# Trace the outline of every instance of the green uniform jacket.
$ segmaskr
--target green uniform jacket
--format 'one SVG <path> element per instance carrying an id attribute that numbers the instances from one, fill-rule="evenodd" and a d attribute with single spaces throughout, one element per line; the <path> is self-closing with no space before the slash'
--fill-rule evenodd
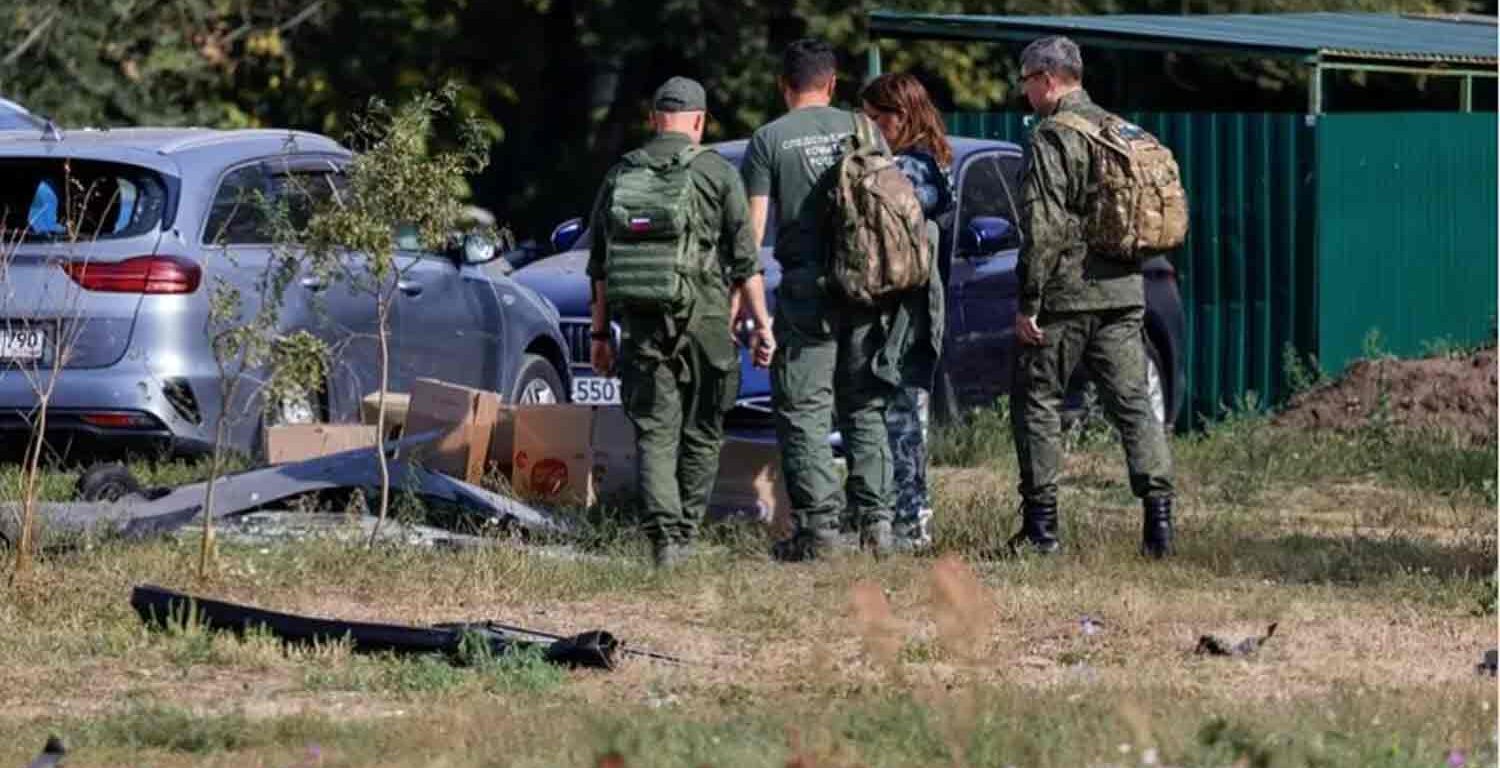
<path id="1" fill-rule="evenodd" d="M 1025 238 L 1017 266 L 1020 288 L 1019 312 L 1027 315 L 1137 307 L 1145 305 L 1141 267 L 1089 252 L 1085 243 L 1083 213 L 1093 171 L 1087 137 L 1048 118 L 1041 121 L 1032 134 L 1028 164 L 1023 184 L 1021 213 Z M 1079 90 L 1062 97 L 1056 112 L 1074 112 L 1094 122 L 1109 114 L 1093 103 L 1085 91 Z"/>
<path id="2" fill-rule="evenodd" d="M 696 220 L 711 227 L 717 222 L 717 231 L 700 233 L 713 252 L 704 258 L 717 258 L 720 269 L 705 269 L 703 279 L 695 287 L 695 306 L 691 313 L 692 325 L 685 330 L 702 346 L 709 363 L 724 371 L 737 364 L 738 355 L 729 333 L 729 288 L 761 272 L 753 229 L 749 222 L 748 203 L 739 172 L 717 152 L 707 151 L 698 156 L 690 166 L 693 175 Z M 587 274 L 596 281 L 605 279 L 607 211 L 619 165 L 607 174 L 596 198 L 591 217 L 592 239 Z M 662 133 L 642 147 L 650 155 L 657 158 L 671 157 L 690 145 L 690 137 L 679 133 Z M 631 318 L 624 318 L 628 332 Z"/>

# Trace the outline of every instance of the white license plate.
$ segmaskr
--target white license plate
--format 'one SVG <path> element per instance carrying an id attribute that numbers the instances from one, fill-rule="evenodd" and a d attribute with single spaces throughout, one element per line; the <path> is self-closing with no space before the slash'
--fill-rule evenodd
<path id="1" fill-rule="evenodd" d="M 572 382 L 572 402 L 579 404 L 604 405 L 617 405 L 621 403 L 620 382 L 618 378 L 608 377 L 575 377 Z"/>
<path id="2" fill-rule="evenodd" d="M 0 327 L 0 360 L 25 362 L 41 360 L 46 346 L 46 332 L 40 328 Z"/>

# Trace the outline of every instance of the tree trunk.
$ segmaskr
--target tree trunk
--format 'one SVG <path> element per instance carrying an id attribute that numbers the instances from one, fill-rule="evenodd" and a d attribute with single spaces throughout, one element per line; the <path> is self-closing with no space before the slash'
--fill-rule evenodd
<path id="1" fill-rule="evenodd" d="M 198 575 L 201 582 L 208 579 L 208 566 L 213 552 L 213 513 L 217 482 L 222 470 L 222 460 L 226 426 L 226 419 L 224 412 L 232 395 L 227 395 L 220 400 L 222 404 L 216 423 L 214 449 L 202 513 L 203 519 L 199 558 Z"/>
<path id="2" fill-rule="evenodd" d="M 16 552 L 15 569 L 12 575 L 13 584 L 24 584 L 30 574 L 34 545 L 34 532 L 40 468 L 40 458 L 45 442 L 45 433 L 50 391 L 39 398 L 38 419 L 32 430 L 23 463 L 21 528 Z"/>
<path id="3" fill-rule="evenodd" d="M 368 546 L 373 549 L 388 514 L 390 495 L 390 479 L 388 462 L 386 454 L 385 421 L 385 398 L 389 380 L 389 301 L 382 296 L 377 308 L 380 355 L 380 370 L 376 443 L 377 457 L 381 480 L 380 497 L 377 520 L 372 530 Z"/>

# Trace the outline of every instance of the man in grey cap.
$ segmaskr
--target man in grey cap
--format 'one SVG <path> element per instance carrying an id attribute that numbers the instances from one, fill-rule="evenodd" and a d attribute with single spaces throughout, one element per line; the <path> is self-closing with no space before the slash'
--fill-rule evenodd
<path id="1" fill-rule="evenodd" d="M 732 304 L 745 303 L 756 322 L 753 356 L 756 365 L 768 365 L 775 347 L 765 301 L 764 285 L 743 185 L 735 168 L 720 155 L 700 146 L 706 115 L 705 89 L 690 78 L 672 77 L 655 92 L 650 120 L 657 136 L 625 156 L 608 173 L 595 201 L 590 228 L 593 233 L 588 270 L 593 285 L 591 364 L 600 376 L 619 372 L 624 410 L 636 427 L 641 497 L 655 564 L 670 567 L 689 554 L 717 475 L 723 439 L 723 414 L 734 404 L 739 386 L 738 353 L 732 331 Z M 619 356 L 616 360 L 609 323 L 612 317 L 620 323 Z"/>
<path id="2" fill-rule="evenodd" d="M 1101 187 L 1101 167 L 1093 146 L 1106 126 L 1130 131 L 1133 144 L 1150 135 L 1096 105 L 1082 86 L 1083 64 L 1078 45 L 1065 37 L 1050 36 L 1034 41 L 1022 51 L 1020 84 L 1029 103 L 1042 119 L 1032 133 L 1028 163 L 1021 190 L 1021 225 L 1027 236 L 1016 264 L 1019 300 L 1014 332 L 1018 341 L 1012 412 L 1022 500 L 1022 528 L 1010 541 L 1011 551 L 1058 552 L 1058 483 L 1062 462 L 1059 413 L 1068 379 L 1081 364 L 1087 365 L 1125 450 L 1131 489 L 1143 504 L 1142 555 L 1160 559 L 1174 552 L 1172 457 L 1162 424 L 1151 410 L 1147 393 L 1147 355 L 1142 327 L 1145 301 L 1141 261 L 1092 245 L 1090 210 Z M 1157 167 L 1146 166 L 1141 178 L 1159 178 Z"/>

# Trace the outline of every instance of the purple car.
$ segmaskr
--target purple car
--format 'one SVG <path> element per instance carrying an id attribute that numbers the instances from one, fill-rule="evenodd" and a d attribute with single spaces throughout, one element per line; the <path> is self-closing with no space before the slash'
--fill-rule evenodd
<path id="1" fill-rule="evenodd" d="M 961 407 L 984 406 L 1009 393 L 1018 285 L 1015 270 L 1022 234 L 1016 225 L 1019 187 L 1024 168 L 1023 148 L 1009 142 L 953 137 L 955 208 L 941 218 L 940 268 L 947 285 L 947 331 L 944 356 L 935 385 L 936 413 L 940 418 L 953 416 Z M 575 402 L 619 403 L 619 381 L 595 376 L 589 368 L 589 282 L 585 271 L 591 234 L 581 219 L 572 219 L 556 227 L 551 238 L 556 255 L 535 261 L 514 272 L 513 278 L 551 300 L 560 311 L 562 331 L 569 343 L 574 369 L 571 395 Z M 1184 322 L 1174 266 L 1160 255 L 1145 263 L 1146 309 L 1149 390 L 1154 411 L 1166 424 L 1174 423 L 1181 406 L 1184 382 L 1182 344 Z M 770 383 L 766 371 L 752 367 L 747 354 L 742 353 L 742 376 L 737 411 L 729 416 L 731 427 L 767 426 L 770 409 Z M 772 305 L 781 269 L 772 255 L 775 221 L 769 223 L 760 254 Z M 744 140 L 714 144 L 711 148 L 738 165 L 748 144 Z M 1081 368 L 1074 380 L 1072 403 L 1086 380 Z"/>

